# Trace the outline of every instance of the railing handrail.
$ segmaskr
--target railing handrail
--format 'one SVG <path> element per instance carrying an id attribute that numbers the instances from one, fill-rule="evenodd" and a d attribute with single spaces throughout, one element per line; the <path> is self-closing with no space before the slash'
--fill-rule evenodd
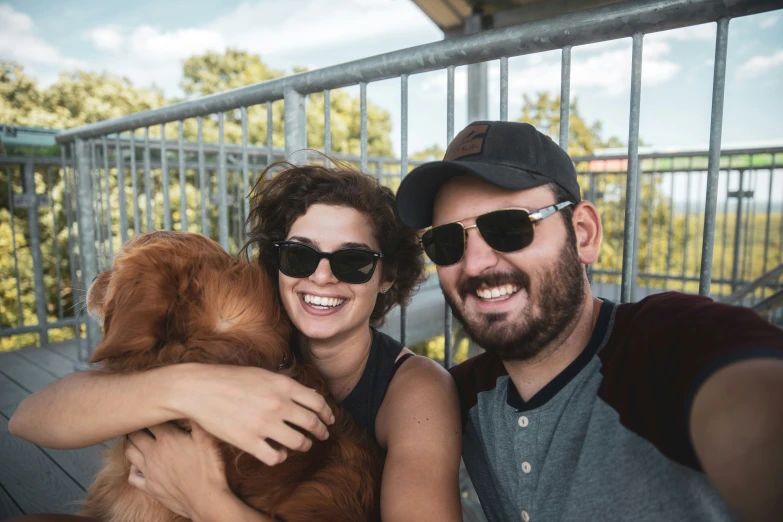
<path id="1" fill-rule="evenodd" d="M 770 281 L 774 280 L 783 275 L 783 263 L 776 267 L 747 284 L 740 288 L 721 301 L 724 303 L 729 304 L 735 303 L 745 296 L 766 284 Z"/>
<path id="2" fill-rule="evenodd" d="M 685 3 L 680 0 L 633 0 L 534 21 L 511 27 L 491 30 L 457 38 L 453 38 L 263 82 L 127 116 L 81 126 L 61 133 L 55 138 L 59 144 L 172 122 L 207 114 L 223 112 L 283 99 L 287 91 L 304 95 L 364 83 L 498 59 L 633 36 L 639 33 L 651 33 L 780 9 L 780 0 L 738 0 L 728 3 L 723 0 L 695 0 Z"/>

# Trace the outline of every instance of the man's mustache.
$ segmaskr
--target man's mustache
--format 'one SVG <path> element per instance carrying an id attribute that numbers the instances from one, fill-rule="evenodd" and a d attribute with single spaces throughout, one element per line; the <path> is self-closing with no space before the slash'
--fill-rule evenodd
<path id="1" fill-rule="evenodd" d="M 464 299 L 469 294 L 474 294 L 479 288 L 486 287 L 494 287 L 509 284 L 511 284 L 525 290 L 529 295 L 530 289 L 530 277 L 526 272 L 518 271 L 513 272 L 505 272 L 488 274 L 476 277 L 470 277 L 463 280 L 456 286 L 460 297 Z"/>

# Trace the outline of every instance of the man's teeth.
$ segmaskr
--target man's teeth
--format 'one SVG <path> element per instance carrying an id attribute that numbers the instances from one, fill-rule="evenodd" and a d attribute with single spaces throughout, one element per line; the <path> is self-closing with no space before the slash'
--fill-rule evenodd
<path id="1" fill-rule="evenodd" d="M 520 289 L 517 285 L 508 284 L 489 288 L 481 288 L 476 290 L 476 293 L 479 298 L 486 299 L 491 299 L 514 294 Z"/>
<path id="2" fill-rule="evenodd" d="M 343 303 L 345 299 L 325 297 L 317 296 L 308 294 L 304 294 L 304 301 L 309 304 L 321 308 L 330 308 L 338 306 Z"/>

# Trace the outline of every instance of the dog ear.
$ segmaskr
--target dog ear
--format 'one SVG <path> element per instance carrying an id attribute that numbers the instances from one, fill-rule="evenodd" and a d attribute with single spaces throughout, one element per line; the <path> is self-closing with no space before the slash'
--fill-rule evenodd
<path id="1" fill-rule="evenodd" d="M 154 349 L 158 341 L 155 331 L 157 322 L 152 314 L 147 313 L 135 314 L 133 309 L 124 309 L 119 312 L 115 310 L 107 311 L 104 321 L 104 338 L 95 349 L 89 361 L 91 363 L 96 363 L 108 358 L 150 351 Z"/>
<path id="2" fill-rule="evenodd" d="M 96 348 L 90 360 L 91 364 L 113 357 L 142 353 L 153 350 L 162 340 L 163 332 L 169 311 L 175 298 L 167 292 L 161 283 L 163 277 L 160 273 L 148 275 L 146 280 L 139 280 L 136 272 L 115 268 L 115 287 L 104 307 L 105 313 L 103 326 L 104 338 Z"/>

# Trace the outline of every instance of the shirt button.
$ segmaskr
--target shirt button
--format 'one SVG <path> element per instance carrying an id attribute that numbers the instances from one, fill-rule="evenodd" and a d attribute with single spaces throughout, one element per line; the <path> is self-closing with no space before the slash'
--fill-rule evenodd
<path id="1" fill-rule="evenodd" d="M 523 510 L 521 513 L 521 517 L 524 522 L 528 522 L 530 521 L 530 517 L 527 511 Z"/>
<path id="2" fill-rule="evenodd" d="M 523 427 L 527 427 L 529 423 L 529 419 L 525 416 L 520 416 L 518 420 L 518 422 L 519 426 Z"/>
<path id="3" fill-rule="evenodd" d="M 529 473 L 531 470 L 532 469 L 530 464 L 527 462 L 523 462 L 521 466 L 523 472 L 525 473 Z"/>

